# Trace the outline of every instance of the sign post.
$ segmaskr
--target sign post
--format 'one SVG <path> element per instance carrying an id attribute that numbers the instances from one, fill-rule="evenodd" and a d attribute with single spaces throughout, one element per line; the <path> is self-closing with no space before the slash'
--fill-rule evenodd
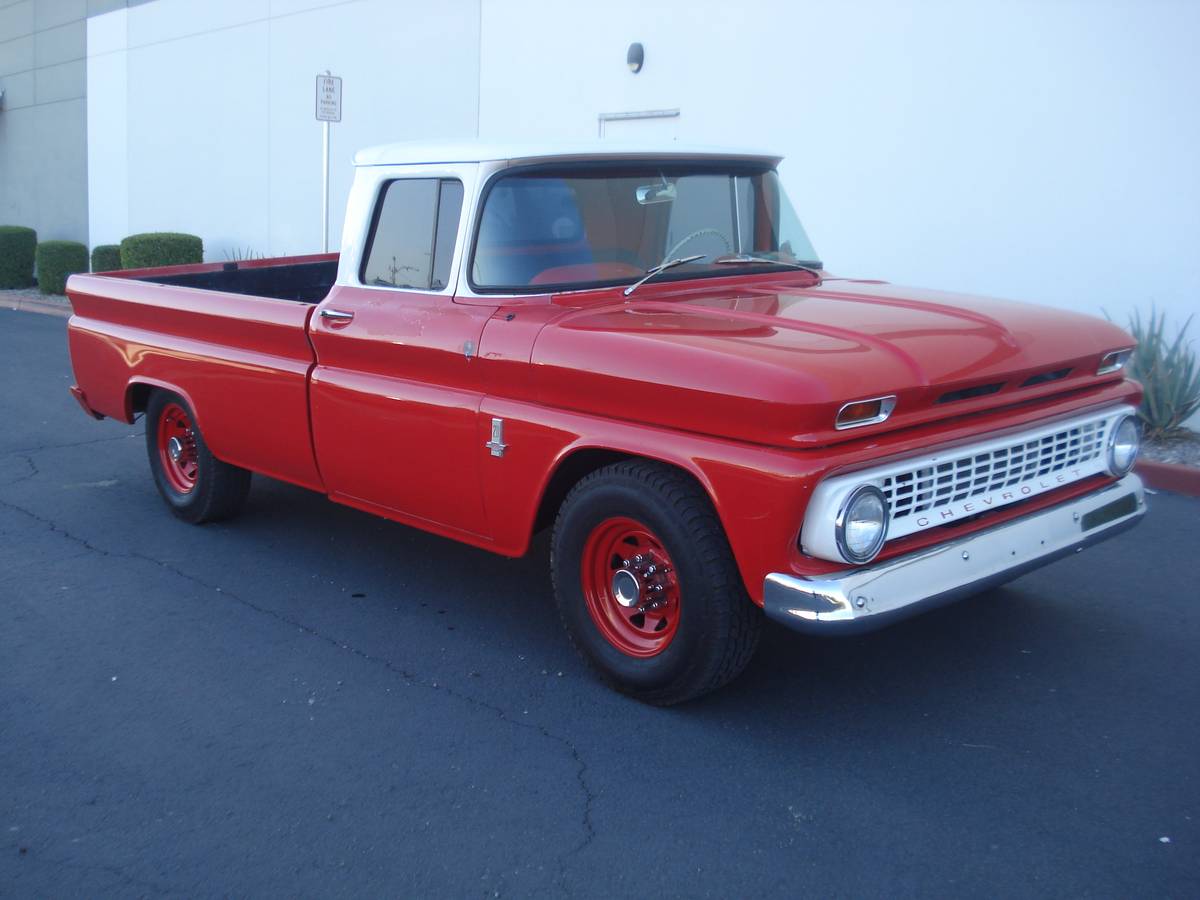
<path id="1" fill-rule="evenodd" d="M 315 118 L 323 123 L 322 202 L 322 252 L 327 253 L 329 242 L 329 194 L 330 122 L 341 122 L 342 114 L 342 77 L 332 76 L 327 69 L 324 74 L 316 76 Z"/>

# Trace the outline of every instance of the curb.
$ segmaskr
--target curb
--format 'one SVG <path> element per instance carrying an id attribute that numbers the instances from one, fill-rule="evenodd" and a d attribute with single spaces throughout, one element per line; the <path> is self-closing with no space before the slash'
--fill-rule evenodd
<path id="1" fill-rule="evenodd" d="M 1137 462 L 1135 469 L 1149 488 L 1168 491 L 1194 497 L 1200 497 L 1200 468 L 1179 464 L 1161 462 L 1143 459 Z"/>
<path id="2" fill-rule="evenodd" d="M 67 318 L 72 315 L 72 307 L 65 297 L 60 300 L 55 300 L 48 297 L 44 299 L 25 297 L 5 297 L 0 293 L 0 303 L 5 308 L 17 311 L 37 313 Z"/>

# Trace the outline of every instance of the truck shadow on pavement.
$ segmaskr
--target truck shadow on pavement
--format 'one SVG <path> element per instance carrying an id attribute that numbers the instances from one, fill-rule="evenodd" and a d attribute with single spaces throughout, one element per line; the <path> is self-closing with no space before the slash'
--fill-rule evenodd
<path id="1" fill-rule="evenodd" d="M 1079 649 L 1080 635 L 1100 629 L 1090 603 L 1086 610 L 1054 588 L 1064 570 L 1053 567 L 1015 583 L 868 635 L 824 639 L 804 636 L 767 621 L 756 658 L 736 682 L 716 694 L 676 708 L 671 714 L 753 720 L 760 726 L 776 716 L 804 729 L 852 710 L 857 718 L 899 708 L 921 716 L 930 705 L 942 710 L 1000 689 L 1020 692 L 1022 677 L 1037 680 L 1037 662 L 1048 652 L 1062 660 L 1066 648 Z M 359 603 L 395 614 L 397 653 L 411 640 L 414 614 L 421 626 L 459 645 L 461 668 L 472 669 L 475 654 L 487 655 L 499 648 L 523 647 L 522 655 L 604 689 L 570 648 L 554 607 L 548 571 L 549 533 L 538 534 L 529 553 L 521 559 L 508 559 L 331 503 L 319 495 L 259 477 L 243 518 L 220 528 L 241 530 L 246 538 L 289 548 L 289 555 L 319 565 L 315 581 L 329 581 L 327 595 L 356 596 Z M 1104 663 L 1085 654 L 1074 661 L 1075 672 Z M 612 702 L 638 706 L 613 694 Z"/>

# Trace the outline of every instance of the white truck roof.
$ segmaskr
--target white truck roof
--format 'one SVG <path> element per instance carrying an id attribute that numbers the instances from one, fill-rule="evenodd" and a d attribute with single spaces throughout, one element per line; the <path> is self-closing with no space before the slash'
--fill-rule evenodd
<path id="1" fill-rule="evenodd" d="M 587 142 L 501 143 L 474 141 L 442 143 L 408 142 L 393 143 L 366 148 L 356 154 L 353 161 L 356 166 L 409 165 L 432 163 L 461 163 L 491 161 L 515 161 L 526 162 L 599 158 L 607 159 L 680 158 L 750 159 L 776 165 L 782 156 L 761 151 L 665 142 L 638 144 L 597 140 Z"/>

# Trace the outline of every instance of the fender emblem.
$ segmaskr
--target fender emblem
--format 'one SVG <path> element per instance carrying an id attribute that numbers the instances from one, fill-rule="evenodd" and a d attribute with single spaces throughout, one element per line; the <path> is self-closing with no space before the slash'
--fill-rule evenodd
<path id="1" fill-rule="evenodd" d="M 485 445 L 490 451 L 492 456 L 497 457 L 502 457 L 507 450 L 507 446 L 503 440 L 504 419 L 500 418 L 492 418 L 491 423 L 491 439 Z"/>

